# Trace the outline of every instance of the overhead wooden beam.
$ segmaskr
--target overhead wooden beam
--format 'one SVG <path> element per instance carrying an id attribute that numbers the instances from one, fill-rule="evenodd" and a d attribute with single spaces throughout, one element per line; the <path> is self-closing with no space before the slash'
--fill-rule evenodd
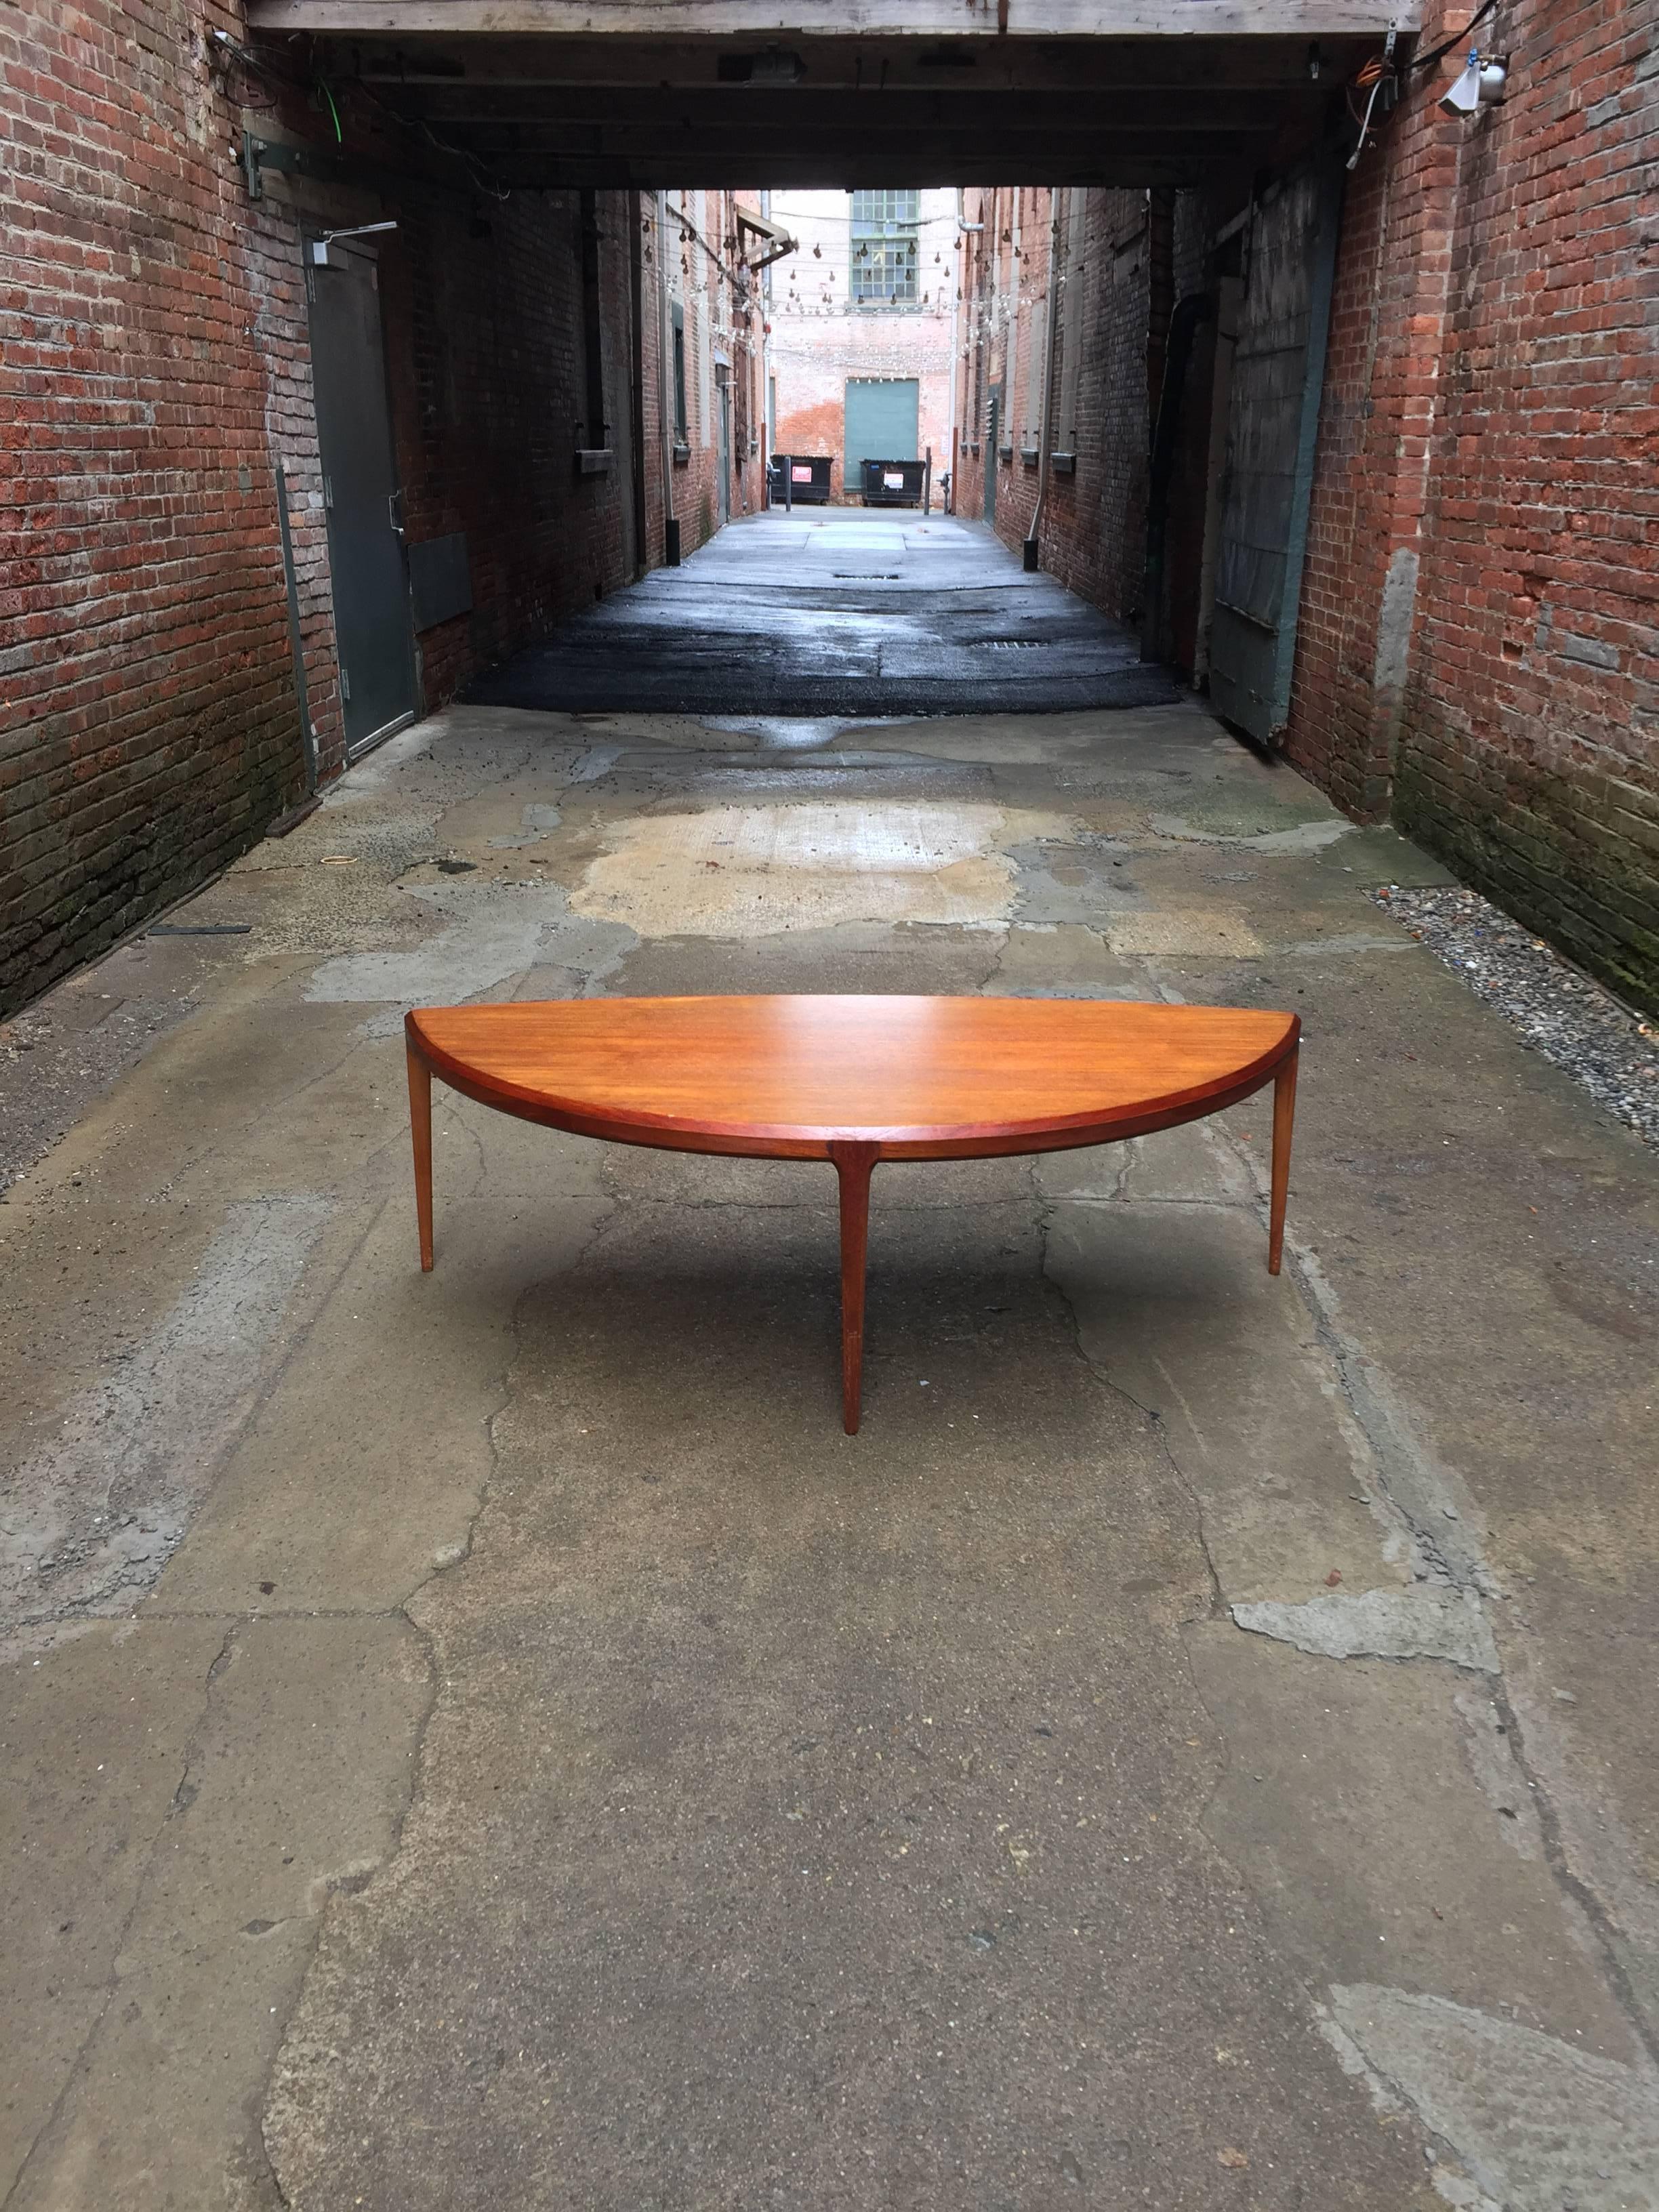
<path id="1" fill-rule="evenodd" d="M 738 143 L 724 135 L 690 129 L 666 135 L 647 125 L 599 126 L 550 131 L 546 126 L 505 126 L 456 136 L 455 142 L 497 173 L 526 157 L 611 159 L 635 165 L 644 163 L 680 184 L 706 186 L 773 174 L 775 164 L 791 159 L 809 160 L 834 182 L 866 161 L 905 185 L 914 185 L 922 170 L 988 155 L 983 142 L 970 134 L 920 132 L 902 155 L 892 146 L 829 138 L 817 142 L 783 130 L 751 134 Z M 1164 137 L 1117 133 L 1106 142 L 1088 133 L 1018 132 L 1000 137 L 990 159 L 1002 178 L 1047 180 L 1050 163 L 1131 168 L 1175 161 L 1191 170 L 1207 162 L 1236 161 L 1260 153 L 1260 142 L 1232 135 L 1187 144 Z"/>
<path id="2" fill-rule="evenodd" d="M 1194 38 L 1006 39 L 830 39 L 791 36 L 787 50 L 801 63 L 801 89 L 854 89 L 862 96 L 900 90 L 1030 90 L 1307 91 L 1310 86 L 1308 39 L 1270 37 L 1223 40 Z M 340 71 L 377 83 L 562 84 L 709 88 L 723 82 L 722 71 L 768 48 L 729 40 L 677 40 L 610 34 L 590 39 L 413 36 L 394 42 L 341 37 L 323 48 Z M 1321 82 L 1339 84 L 1377 50 L 1376 34 L 1321 40 Z M 766 88 L 752 84 L 744 89 L 751 100 L 766 98 Z"/>
<path id="3" fill-rule="evenodd" d="M 846 35 L 1036 37 L 1072 36 L 1244 37 L 1289 34 L 1304 38 L 1419 27 L 1422 0 L 1006 0 L 1006 32 L 996 0 L 842 0 L 834 26 Z M 787 40 L 826 28 L 823 16 L 801 9 L 798 21 L 780 21 L 780 0 L 248 0 L 248 23 L 255 29 L 368 35 L 550 33 Z"/>
<path id="4" fill-rule="evenodd" d="M 676 191 L 688 183 L 684 170 L 656 159 L 574 158 L 490 163 L 492 179 L 514 191 L 623 190 Z M 1237 167 L 1164 159 L 1108 163 L 1097 159 L 1073 163 L 1052 155 L 1044 164 L 1045 181 L 1058 185 L 1144 188 L 1199 186 L 1238 173 Z M 886 159 L 830 160 L 797 152 L 793 157 L 769 156 L 764 173 L 769 189 L 829 191 L 891 187 L 891 165 Z M 995 157 L 970 157 L 957 150 L 920 162 L 907 179 L 919 188 L 1007 186 L 1022 179 Z M 754 176 L 722 170 L 701 179 L 707 188 L 757 188 Z"/>
<path id="5" fill-rule="evenodd" d="M 848 92 L 791 89 L 760 103 L 744 92 L 609 88 L 599 95 L 589 87 L 405 87 L 386 93 L 387 102 L 400 117 L 450 127 L 534 122 L 624 125 L 739 133 L 793 131 L 902 137 L 921 131 L 946 129 L 964 133 L 1056 132 L 1168 132 L 1199 137 L 1214 131 L 1271 132 L 1296 112 L 1281 96 L 1223 93 L 1170 96 L 1090 92 L 1075 97 L 1054 92 L 920 93 L 905 99 L 862 99 Z"/>

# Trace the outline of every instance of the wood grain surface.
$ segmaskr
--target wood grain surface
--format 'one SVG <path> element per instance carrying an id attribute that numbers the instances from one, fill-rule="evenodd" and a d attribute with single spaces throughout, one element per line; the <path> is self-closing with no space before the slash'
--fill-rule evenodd
<path id="1" fill-rule="evenodd" d="M 1145 1133 L 1213 1113 L 1273 1081 L 1275 1090 L 1268 1267 L 1280 1269 L 1300 1021 L 1292 1013 L 1133 1002 L 897 996 L 776 995 L 562 1000 L 416 1009 L 405 1024 L 422 1268 L 434 1266 L 431 1077 L 507 1114 L 605 1139 L 667 1149 L 833 1161 L 841 1185 L 842 1425 L 850 1435 L 860 1427 L 871 1178 L 881 1160 L 980 1157 L 1085 1146 Z"/>
<path id="2" fill-rule="evenodd" d="M 832 1143 L 873 1142 L 884 1158 L 968 1157 L 1085 1145 L 1205 1115 L 1261 1086 L 1297 1045 L 1298 1018 L 1288 1012 L 1129 1002 L 892 996 L 780 995 L 567 1000 L 418 1009 L 406 1018 L 409 1044 L 446 1083 L 502 1111 L 610 1139 L 678 1149 L 829 1158 Z"/>

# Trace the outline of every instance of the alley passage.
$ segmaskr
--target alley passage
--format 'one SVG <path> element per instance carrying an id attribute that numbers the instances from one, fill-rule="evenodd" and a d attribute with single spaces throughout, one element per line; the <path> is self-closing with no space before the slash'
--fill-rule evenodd
<path id="1" fill-rule="evenodd" d="M 1392 830 L 1361 829 L 1189 702 L 1143 711 L 846 723 L 453 708 L 393 738 L 170 921 L 213 935 L 150 934 L 54 992 L 0 1069 L 0 1117 L 135 1035 L 149 1048 L 9 1192 L 0 1218 L 12 1323 L 0 1348 L 0 1754 L 10 1896 L 0 1924 L 0 2196 L 8 2212 L 1443 2212 L 1444 2206 L 1652 2212 L 1659 2128 L 1652 2033 L 1654 1778 L 1638 1684 L 1651 1588 L 1654 1162 L 1374 901 L 1374 886 L 1445 880 Z M 698 1159 L 542 1130 L 438 1091 L 439 1269 L 417 1267 L 401 1032 L 411 1004 L 729 992 L 852 991 L 1157 1000 L 1294 1009 L 1307 1030 L 1286 1271 L 1261 1267 L 1267 1102 L 1124 1146 L 1025 1160 L 883 1165 L 874 1191 L 865 1425 L 850 1440 L 836 1422 L 836 1200 L 823 1163 Z M 906 546 L 925 570 L 936 532 L 851 515 L 794 527 L 805 547 Z M 721 614 L 720 554 L 662 583 Z"/>
<path id="2" fill-rule="evenodd" d="M 1047 576 L 1024 573 L 1020 557 L 983 526 L 941 515 L 831 508 L 774 509 L 730 525 L 677 569 L 657 569 L 473 688 L 476 702 L 557 711 L 870 716 L 1144 707 L 1171 702 L 1177 695 L 1166 672 L 1140 660 L 1136 636 Z"/>

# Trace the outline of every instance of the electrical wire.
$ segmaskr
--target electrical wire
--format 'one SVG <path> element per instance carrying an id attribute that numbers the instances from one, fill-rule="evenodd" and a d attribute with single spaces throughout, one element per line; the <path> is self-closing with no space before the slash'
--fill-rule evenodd
<path id="1" fill-rule="evenodd" d="M 1343 89 L 1349 112 L 1358 131 L 1358 138 L 1346 167 L 1352 172 L 1356 167 L 1370 139 L 1373 116 L 1385 82 L 1398 84 L 1413 71 L 1433 67 L 1448 53 L 1462 46 L 1495 9 L 1499 0 L 1486 0 L 1462 30 L 1425 54 L 1415 57 L 1401 70 L 1396 70 L 1392 58 L 1396 33 L 1390 29 L 1383 54 L 1369 58 Z M 1355 102 L 1356 92 L 1368 93 L 1363 113 Z"/>
<path id="2" fill-rule="evenodd" d="M 501 204 L 510 199 L 513 188 L 502 185 L 470 150 L 442 139 L 424 119 L 405 117 L 362 79 L 354 80 L 354 88 L 403 129 L 418 131 L 434 149 L 465 163 L 477 189 Z"/>
<path id="3" fill-rule="evenodd" d="M 215 54 L 228 58 L 238 68 L 273 82 L 304 90 L 308 86 L 320 92 L 329 108 L 337 143 L 343 143 L 342 119 L 331 88 L 325 77 L 307 78 L 284 64 L 280 58 L 257 54 L 226 33 L 216 29 L 210 33 L 210 49 Z M 444 140 L 422 120 L 406 118 L 360 78 L 352 81 L 354 88 L 402 129 L 417 131 L 437 150 L 465 164 L 477 189 L 501 203 L 511 198 L 511 188 L 502 185 L 469 149 Z M 270 108 L 278 104 L 274 98 L 260 102 L 244 101 L 240 104 Z"/>
<path id="4" fill-rule="evenodd" d="M 1471 34 L 1487 16 L 1493 13 L 1499 0 L 1484 0 L 1484 3 L 1459 33 L 1455 34 L 1426 54 L 1415 57 L 1407 67 L 1413 70 L 1431 67 L 1447 53 L 1464 45 Z"/>

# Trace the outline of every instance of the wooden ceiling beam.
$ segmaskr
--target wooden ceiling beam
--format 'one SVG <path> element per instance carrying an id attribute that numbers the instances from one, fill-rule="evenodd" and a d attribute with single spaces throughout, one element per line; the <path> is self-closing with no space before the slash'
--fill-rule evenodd
<path id="1" fill-rule="evenodd" d="M 865 96 L 898 90 L 992 91 L 1307 92 L 1310 88 L 1309 41 L 1304 38 L 1215 40 L 1180 38 L 1113 40 L 826 40 L 806 37 L 787 40 L 787 49 L 801 64 L 800 89 L 852 89 Z M 329 68 L 380 84 L 640 86 L 709 89 L 723 83 L 720 70 L 750 64 L 764 45 L 727 40 L 678 41 L 610 35 L 595 39 L 411 38 L 397 43 L 342 37 L 327 40 L 321 50 Z M 1320 40 L 1321 82 L 1338 84 L 1377 50 L 1376 38 L 1345 36 Z M 743 91 L 753 100 L 767 98 L 767 87 L 750 84 Z"/>
<path id="2" fill-rule="evenodd" d="M 575 190 L 673 191 L 685 185 L 685 175 L 656 162 L 601 159 L 492 164 L 492 180 L 513 191 Z M 1166 160 L 1127 163 L 1077 162 L 1073 167 L 1050 160 L 1046 180 L 1058 186 L 1144 189 L 1200 187 L 1225 176 L 1249 173 L 1234 167 Z M 800 156 L 787 163 L 780 157 L 768 162 L 768 187 L 774 191 L 835 191 L 891 188 L 890 165 L 881 160 L 834 164 Z M 994 159 L 973 161 L 954 152 L 948 158 L 918 167 L 909 180 L 918 188 L 1007 187 L 1018 179 Z M 753 176 L 722 174 L 702 177 L 702 188 L 759 189 Z"/>
<path id="3" fill-rule="evenodd" d="M 758 103 L 750 93 L 730 90 L 666 91 L 641 88 L 610 88 L 598 100 L 592 87 L 459 88 L 424 86 L 387 89 L 384 96 L 398 115 L 444 127 L 490 128 L 505 123 L 573 122 L 750 134 L 783 131 L 906 137 L 918 131 L 946 129 L 963 133 L 1160 131 L 1196 137 L 1216 131 L 1272 132 L 1310 104 L 1255 93 L 1217 93 L 1162 98 L 1133 93 L 918 93 L 902 99 L 863 99 L 847 92 L 791 89 Z"/>
<path id="4" fill-rule="evenodd" d="M 762 179 L 774 191 L 793 185 L 834 191 L 893 185 L 896 173 L 891 149 L 823 148 L 779 139 L 757 149 L 723 143 L 576 143 L 557 147 L 498 147 L 461 142 L 494 182 L 512 188 L 550 189 L 577 185 L 605 189 L 757 188 Z M 988 149 L 955 140 L 918 143 L 904 164 L 897 182 L 917 187 L 1030 182 L 1141 187 L 1200 184 L 1223 173 L 1248 173 L 1261 157 L 1255 148 L 1216 143 L 1201 154 L 1162 148 L 1124 150 L 1105 143 L 1044 140 L 1040 144 Z"/>
<path id="5" fill-rule="evenodd" d="M 604 122 L 562 125 L 504 124 L 445 135 L 492 167 L 516 155 L 623 155 L 653 160 L 683 183 L 708 185 L 713 162 L 724 175 L 770 176 L 769 162 L 797 152 L 832 170 L 862 158 L 884 163 L 900 184 L 910 184 L 916 166 L 940 158 L 986 157 L 988 145 L 981 134 L 919 129 L 904 145 L 848 131 L 809 135 L 782 128 L 747 132 L 740 137 L 691 125 L 666 133 L 654 125 Z M 1127 162 L 1163 158 L 1192 161 L 1239 159 L 1259 150 L 1260 142 L 1243 134 L 1218 132 L 1183 143 L 1166 134 L 1109 133 L 1019 131 L 1000 133 L 990 150 L 1003 175 L 1045 179 L 1047 157 Z"/>
<path id="6" fill-rule="evenodd" d="M 1240 38 L 1279 35 L 1308 38 L 1417 29 L 1421 21 L 1421 0 L 1007 0 L 1006 16 L 987 7 L 965 33 L 962 0 L 845 0 L 846 30 L 856 35 L 935 38 L 968 35 L 998 40 L 1064 36 L 1128 36 Z M 807 14 L 795 25 L 780 21 L 779 0 L 248 0 L 248 23 L 256 29 L 362 36 L 563 34 L 793 40 L 824 28 L 823 17 Z"/>

